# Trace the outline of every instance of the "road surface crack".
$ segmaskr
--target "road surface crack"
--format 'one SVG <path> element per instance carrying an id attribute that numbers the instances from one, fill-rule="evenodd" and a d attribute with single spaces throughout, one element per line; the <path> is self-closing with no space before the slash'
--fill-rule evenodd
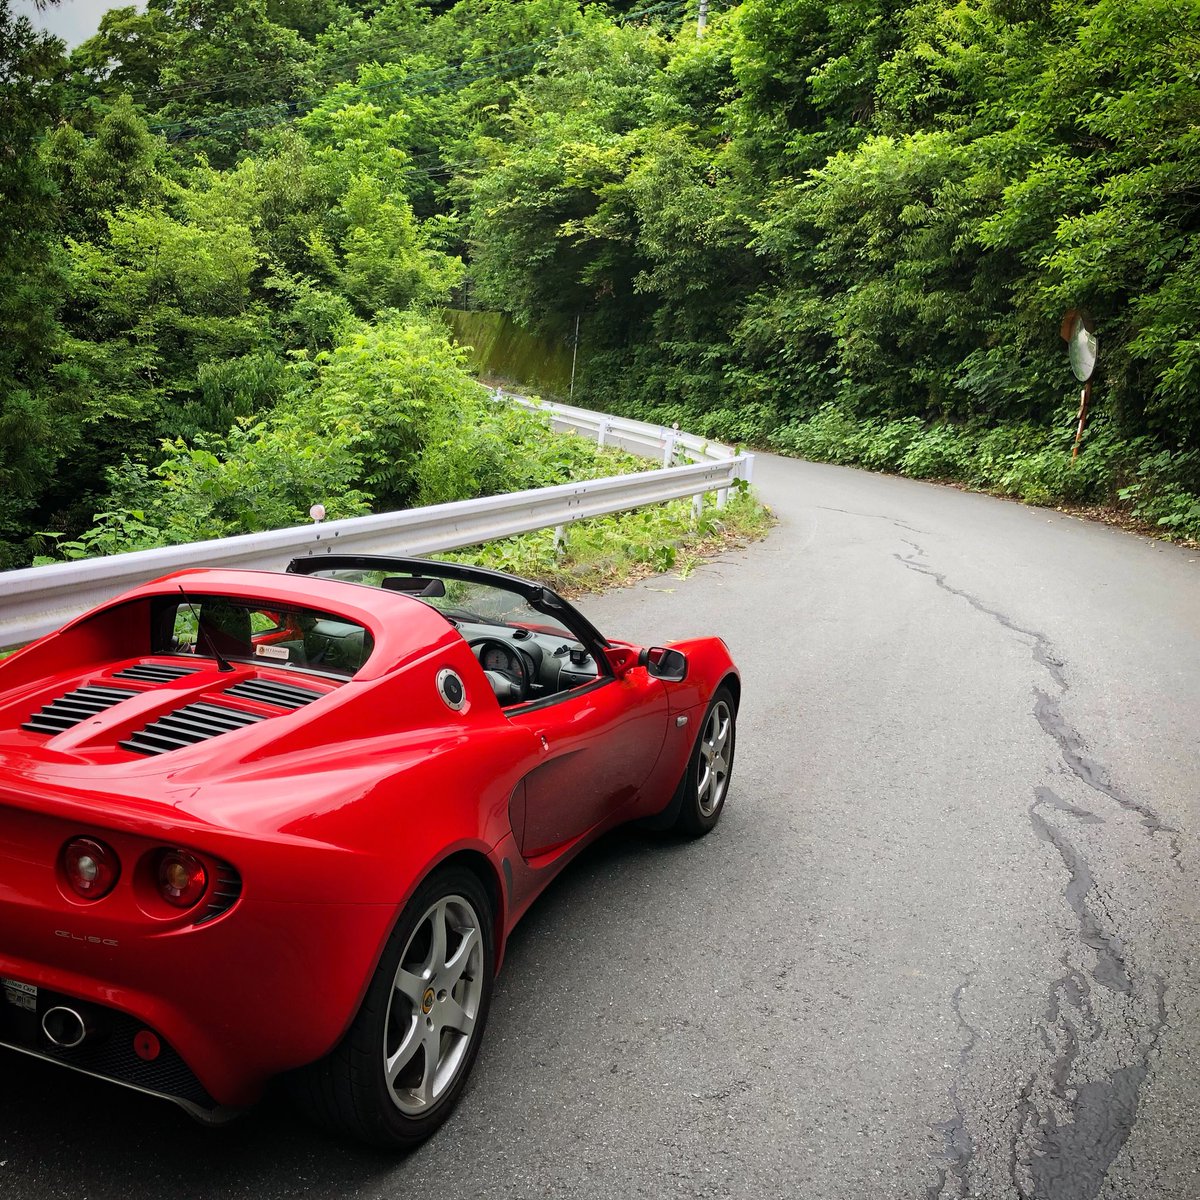
<path id="1" fill-rule="evenodd" d="M 1034 688 L 1034 715 L 1043 731 L 1057 743 L 1061 757 L 1068 770 L 1086 786 L 1112 800 L 1125 810 L 1137 814 L 1143 825 L 1152 835 L 1163 833 L 1168 835 L 1172 859 L 1178 869 L 1182 869 L 1177 829 L 1165 823 L 1152 807 L 1127 795 L 1112 784 L 1105 768 L 1086 753 L 1085 744 L 1080 734 L 1068 724 L 1062 713 L 1060 702 L 1041 689 Z M 1033 659 L 1045 669 L 1063 694 L 1069 690 L 1064 663 L 1045 634 L 1019 625 L 1003 613 L 990 607 L 971 594 L 947 583 L 945 575 L 910 557 L 896 553 L 895 558 L 908 569 L 932 579 L 939 588 L 967 602 L 972 608 L 996 621 L 1004 628 L 1030 641 Z"/>
<path id="2" fill-rule="evenodd" d="M 1097 962 L 1091 973 L 1096 982 L 1112 990 L 1131 996 L 1133 989 L 1120 942 L 1115 935 L 1103 929 L 1088 907 L 1086 900 L 1095 887 L 1094 879 L 1086 861 L 1059 829 L 1047 821 L 1036 810 L 1046 802 L 1064 811 L 1078 813 L 1083 811 L 1068 805 L 1047 788 L 1035 788 L 1035 800 L 1028 811 L 1037 837 L 1055 847 L 1061 857 L 1070 877 L 1063 895 L 1078 919 L 1080 941 L 1095 953 Z"/>
<path id="3" fill-rule="evenodd" d="M 956 989 L 952 998 L 952 1008 L 960 1028 L 968 1037 L 960 1051 L 956 1077 L 948 1092 L 954 1115 L 944 1122 L 935 1123 L 933 1129 L 943 1142 L 940 1156 L 946 1165 L 938 1169 L 938 1182 L 926 1190 L 926 1200 L 940 1200 L 946 1193 L 947 1185 L 952 1183 L 955 1190 L 949 1194 L 960 1200 L 965 1200 L 970 1195 L 971 1167 L 976 1145 L 967 1128 L 967 1115 L 959 1093 L 959 1081 L 966 1077 L 967 1063 L 979 1037 L 978 1031 L 965 1020 L 962 1011 L 963 995 L 973 982 L 978 968 L 973 968 Z"/>
<path id="4" fill-rule="evenodd" d="M 1042 1033 L 1048 1050 L 1056 1055 L 1046 1076 L 1033 1075 L 1020 1091 L 1015 1112 L 1016 1127 L 1009 1148 L 1010 1178 L 1019 1200 L 1095 1200 L 1112 1165 L 1136 1123 L 1141 1091 L 1167 1020 L 1164 982 L 1160 976 L 1154 976 L 1153 1017 L 1144 1040 L 1137 1042 L 1132 1062 L 1118 1066 L 1100 1078 L 1071 1082 L 1071 1073 L 1083 1046 L 1097 1043 L 1105 1036 L 1104 1024 L 1095 1011 L 1085 974 L 1069 966 L 1064 955 L 1064 975 L 1053 984 Z M 1137 1034 L 1136 1023 L 1131 1021 L 1124 1033 Z"/>
<path id="5" fill-rule="evenodd" d="M 1082 825 L 1104 825 L 1104 818 L 1061 797 L 1048 787 L 1036 787 L 1028 815 L 1036 837 L 1056 850 L 1069 876 L 1063 895 L 1076 918 L 1078 943 L 1095 955 L 1090 971 L 1072 964 L 1070 948 L 1061 955 L 1063 974 L 1050 985 L 1049 1002 L 1040 1022 L 1040 1036 L 1046 1059 L 1021 1088 L 1016 1101 L 1008 1156 L 1010 1181 L 1020 1200 L 1095 1200 L 1110 1167 L 1134 1128 L 1142 1086 L 1167 1019 L 1163 978 L 1154 976 L 1152 997 L 1137 981 L 1107 909 L 1107 903 L 1081 850 L 1043 813 L 1053 810 Z M 1176 868 L 1182 870 L 1178 830 L 1164 822 L 1153 808 L 1116 788 L 1104 766 L 1088 754 L 1083 738 L 1064 718 L 1060 698 L 1070 690 L 1065 665 L 1045 634 L 1022 626 L 967 592 L 948 584 L 944 575 L 916 559 L 925 553 L 911 542 L 915 555 L 895 554 L 898 561 L 1030 643 L 1033 660 L 1048 673 L 1060 696 L 1035 686 L 1033 714 L 1043 732 L 1053 741 L 1066 768 L 1087 790 L 1115 802 L 1123 811 L 1136 814 L 1151 837 L 1166 834 Z M 972 1146 L 958 1093 L 966 1056 L 949 1096 L 956 1116 L 935 1128 L 948 1140 L 937 1188 L 927 1190 L 927 1200 L 939 1200 L 953 1176 L 960 1198 L 968 1194 Z M 1095 983 L 1110 997 L 1102 1002 L 1092 991 Z M 956 994 L 955 1012 L 961 1022 L 961 987 Z"/>

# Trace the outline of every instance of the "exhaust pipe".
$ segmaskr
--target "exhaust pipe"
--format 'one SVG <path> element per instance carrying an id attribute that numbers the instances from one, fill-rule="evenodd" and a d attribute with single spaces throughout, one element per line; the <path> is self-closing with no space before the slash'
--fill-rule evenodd
<path id="1" fill-rule="evenodd" d="M 94 1031 L 91 1021 L 74 1009 L 62 1006 L 49 1009 L 44 1015 L 41 1023 L 44 1034 L 51 1043 L 59 1048 L 72 1049 L 79 1047 L 89 1038 Z"/>

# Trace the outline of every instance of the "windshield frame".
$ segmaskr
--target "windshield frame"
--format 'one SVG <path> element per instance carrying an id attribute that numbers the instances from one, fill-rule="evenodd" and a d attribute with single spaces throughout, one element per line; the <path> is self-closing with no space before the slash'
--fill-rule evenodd
<path id="1" fill-rule="evenodd" d="M 326 571 L 376 571 L 473 584 L 515 594 L 523 599 L 534 612 L 544 615 L 562 627 L 588 651 L 597 665 L 600 679 L 612 677 L 612 668 L 605 651 L 611 648 L 610 643 L 575 607 L 545 585 L 502 572 L 484 568 L 423 558 L 341 554 L 322 554 L 293 559 L 287 568 L 289 573 L 320 577 Z M 453 618 L 415 592 L 407 592 L 409 596 L 422 602 L 454 624 Z M 338 581 L 350 585 L 382 590 L 374 584 L 343 579 Z"/>

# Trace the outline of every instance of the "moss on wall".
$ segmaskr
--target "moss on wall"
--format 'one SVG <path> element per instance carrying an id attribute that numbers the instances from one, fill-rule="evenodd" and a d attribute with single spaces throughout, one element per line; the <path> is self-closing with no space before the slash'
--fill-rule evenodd
<path id="1" fill-rule="evenodd" d="M 505 313 L 456 310 L 442 310 L 441 315 L 458 343 L 468 350 L 471 366 L 483 378 L 538 390 L 544 396 L 567 400 L 570 391 L 572 351 L 569 341 L 554 341 L 534 335 L 518 326 Z M 581 344 L 579 370 L 585 352 Z"/>

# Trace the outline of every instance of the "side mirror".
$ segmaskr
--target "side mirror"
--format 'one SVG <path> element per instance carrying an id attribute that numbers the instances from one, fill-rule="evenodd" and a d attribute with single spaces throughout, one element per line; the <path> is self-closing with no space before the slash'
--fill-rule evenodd
<path id="1" fill-rule="evenodd" d="M 604 654 L 617 679 L 623 678 L 630 669 L 639 664 L 639 658 L 636 652 L 631 647 L 605 647 Z"/>
<path id="2" fill-rule="evenodd" d="M 685 655 L 680 651 L 663 647 L 652 647 L 642 652 L 641 658 L 649 674 L 654 677 L 670 682 L 681 682 L 687 677 L 688 661 Z"/>

